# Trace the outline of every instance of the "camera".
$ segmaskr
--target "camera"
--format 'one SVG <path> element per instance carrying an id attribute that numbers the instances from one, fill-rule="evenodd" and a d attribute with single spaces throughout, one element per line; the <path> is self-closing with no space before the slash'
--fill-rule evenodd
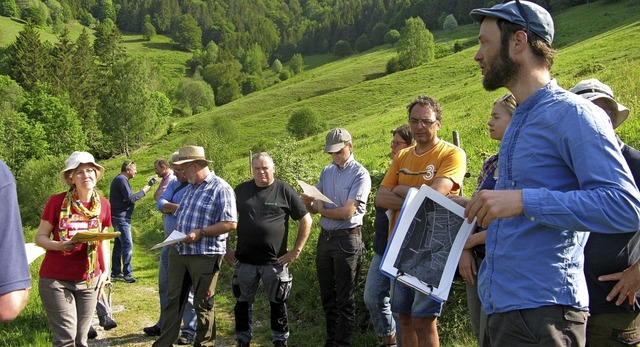
<path id="1" fill-rule="evenodd" d="M 151 185 L 155 184 L 156 180 L 155 176 L 154 178 L 151 178 L 148 183 L 149 186 L 153 186 Z"/>

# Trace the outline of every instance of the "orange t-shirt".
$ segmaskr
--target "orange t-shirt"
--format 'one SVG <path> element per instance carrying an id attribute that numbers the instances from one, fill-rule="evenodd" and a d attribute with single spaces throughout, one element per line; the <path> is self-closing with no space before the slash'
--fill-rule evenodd
<path id="1" fill-rule="evenodd" d="M 380 185 L 392 189 L 398 185 L 402 185 L 419 188 L 423 185 L 431 186 L 436 178 L 447 178 L 453 181 L 453 187 L 450 193 L 457 194 L 461 188 L 464 176 L 466 172 L 466 154 L 462 149 L 441 139 L 435 146 L 425 153 L 419 154 L 415 153 L 415 146 L 409 147 L 402 150 L 394 157 L 390 167 Z M 389 225 L 390 227 L 389 236 L 394 229 L 400 210 L 396 211 L 393 219 Z"/>

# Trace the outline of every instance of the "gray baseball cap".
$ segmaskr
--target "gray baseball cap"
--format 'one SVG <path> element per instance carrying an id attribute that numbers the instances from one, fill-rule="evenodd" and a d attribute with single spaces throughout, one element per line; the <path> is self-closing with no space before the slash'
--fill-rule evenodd
<path id="1" fill-rule="evenodd" d="M 498 4 L 490 8 L 481 8 L 472 10 L 470 13 L 471 18 L 477 22 L 481 23 L 485 17 L 490 17 L 507 21 L 521 26 L 528 29 L 539 36 L 551 45 L 554 37 L 554 25 L 553 20 L 549 12 L 542 7 L 534 3 L 527 1 L 517 1 L 510 1 L 506 3 Z"/>
<path id="2" fill-rule="evenodd" d="M 324 152 L 328 153 L 332 153 L 337 152 L 344 148 L 348 142 L 352 140 L 350 133 L 346 129 L 342 128 L 335 128 L 328 133 L 326 137 L 326 144 Z"/>

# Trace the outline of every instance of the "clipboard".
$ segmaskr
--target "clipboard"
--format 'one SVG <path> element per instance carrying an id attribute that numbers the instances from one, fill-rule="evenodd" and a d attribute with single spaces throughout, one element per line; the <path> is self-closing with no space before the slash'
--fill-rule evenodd
<path id="1" fill-rule="evenodd" d="M 97 241 L 114 239 L 120 235 L 120 232 L 100 232 L 84 231 L 80 231 L 75 234 L 71 239 L 72 242 L 82 243 L 83 242 Z"/>

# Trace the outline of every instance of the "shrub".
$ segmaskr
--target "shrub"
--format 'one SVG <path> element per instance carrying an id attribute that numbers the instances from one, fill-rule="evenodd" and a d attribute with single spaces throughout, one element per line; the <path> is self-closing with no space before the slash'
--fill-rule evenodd
<path id="1" fill-rule="evenodd" d="M 360 52 L 364 52 L 372 47 L 372 43 L 371 42 L 366 34 L 362 34 L 356 41 L 355 46 L 356 51 Z"/>
<path id="2" fill-rule="evenodd" d="M 187 79 L 183 79 L 178 86 L 175 93 L 175 100 L 178 105 L 184 105 L 182 109 L 190 109 L 195 114 L 200 113 L 198 112 L 209 110 L 213 108 L 215 104 L 214 92 L 209 84 L 201 80 Z"/>
<path id="3" fill-rule="evenodd" d="M 298 74 L 303 71 L 304 65 L 303 58 L 301 54 L 298 53 L 293 55 L 290 61 L 289 66 L 290 69 L 293 74 Z"/>
<path id="4" fill-rule="evenodd" d="M 294 111 L 290 117 L 287 126 L 287 130 L 291 135 L 297 139 L 302 139 L 308 136 L 316 134 L 322 131 L 326 126 L 323 120 L 319 116 L 316 111 L 308 107 L 304 107 Z"/>
<path id="5" fill-rule="evenodd" d="M 379 45 L 383 43 L 384 41 L 385 34 L 389 31 L 389 27 L 386 23 L 382 22 L 377 22 L 374 26 L 371 33 L 371 40 L 373 45 Z"/>
<path id="6" fill-rule="evenodd" d="M 401 70 L 400 62 L 398 56 L 393 56 L 387 63 L 386 68 L 386 72 L 387 74 L 391 74 Z"/>
<path id="7" fill-rule="evenodd" d="M 279 59 L 275 59 L 272 64 L 271 66 L 271 70 L 275 73 L 279 73 L 282 69 L 282 67 L 283 67 L 281 62 Z"/>
<path id="8" fill-rule="evenodd" d="M 291 76 L 292 75 L 290 70 L 288 69 L 282 69 L 279 74 L 279 80 L 283 81 L 288 80 Z"/>
<path id="9" fill-rule="evenodd" d="M 60 168 L 64 166 L 63 164 L 66 157 L 62 156 L 58 157 L 51 156 L 47 156 L 40 159 L 32 159 L 28 161 L 16 176 L 16 182 L 18 195 L 18 199 L 23 223 L 27 226 L 34 227 L 38 226 L 44 206 L 50 195 L 64 191 L 67 187 L 63 185 L 59 177 Z"/>
<path id="10" fill-rule="evenodd" d="M 351 46 L 347 41 L 343 40 L 339 40 L 334 46 L 333 50 L 334 54 L 340 57 L 345 57 L 352 54 L 353 51 Z"/>
<path id="11" fill-rule="evenodd" d="M 455 30 L 458 26 L 458 24 L 453 14 L 450 14 L 446 16 L 443 23 L 443 29 L 446 30 L 451 31 Z"/>
<path id="12" fill-rule="evenodd" d="M 38 27 L 43 26 L 46 22 L 46 17 L 42 10 L 37 6 L 32 6 L 22 9 L 21 14 L 21 18 L 26 21 L 30 21 Z"/>
<path id="13" fill-rule="evenodd" d="M 384 37 L 384 43 L 389 44 L 394 44 L 398 42 L 400 38 L 400 33 L 398 30 L 392 29 L 387 32 Z"/>
<path id="14" fill-rule="evenodd" d="M 149 22 L 145 22 L 142 29 L 142 34 L 144 39 L 148 41 L 149 41 L 156 35 L 156 31 L 154 25 Z"/>
<path id="15" fill-rule="evenodd" d="M 242 94 L 245 95 L 264 89 L 266 84 L 263 78 L 259 76 L 255 75 L 249 75 L 245 80 L 242 85 Z"/>

